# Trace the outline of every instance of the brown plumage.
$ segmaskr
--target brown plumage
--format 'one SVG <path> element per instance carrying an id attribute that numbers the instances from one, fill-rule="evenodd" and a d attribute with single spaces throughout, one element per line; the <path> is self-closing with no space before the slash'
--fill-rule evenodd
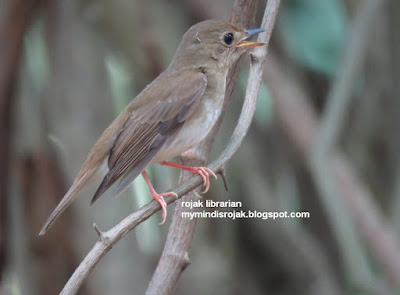
<path id="1" fill-rule="evenodd" d="M 102 194 L 112 186 L 114 190 L 112 194 L 117 195 L 124 191 L 133 180 L 151 163 L 160 163 L 178 155 L 198 144 L 206 137 L 215 123 L 220 113 L 225 93 L 226 77 L 229 68 L 238 58 L 245 48 L 262 45 L 263 44 L 245 41 L 252 33 L 228 23 L 220 21 L 204 21 L 190 28 L 181 41 L 171 65 L 139 94 L 111 124 L 103 133 L 89 153 L 87 158 L 69 190 L 45 223 L 40 233 L 44 234 L 56 219 L 68 206 L 106 160 L 108 170 L 96 192 L 93 197 L 92 202 L 96 201 Z M 164 212 L 163 216 L 165 220 L 165 203 L 160 195 L 152 191 L 153 198 L 160 202 Z M 207 172 L 205 176 L 208 182 L 208 171 L 196 168 L 186 168 L 194 173 Z"/>

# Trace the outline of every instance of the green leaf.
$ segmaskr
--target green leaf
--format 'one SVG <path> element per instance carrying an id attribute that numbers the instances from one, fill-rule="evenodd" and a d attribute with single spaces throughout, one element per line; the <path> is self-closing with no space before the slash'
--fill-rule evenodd
<path id="1" fill-rule="evenodd" d="M 280 20 L 280 26 L 282 30 L 284 41 L 289 53 L 296 61 L 313 70 L 330 76 L 334 75 L 339 64 L 343 48 L 346 41 L 347 25 L 347 18 L 344 7 L 342 2 L 337 0 L 292 0 L 286 2 L 281 11 Z"/>

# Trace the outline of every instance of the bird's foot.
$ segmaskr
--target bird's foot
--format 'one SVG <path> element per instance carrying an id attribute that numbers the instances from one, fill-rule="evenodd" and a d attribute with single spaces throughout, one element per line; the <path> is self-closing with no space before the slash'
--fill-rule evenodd
<path id="1" fill-rule="evenodd" d="M 205 190 L 202 192 L 203 194 L 208 192 L 210 185 L 210 175 L 217 179 L 217 177 L 215 173 L 210 169 L 206 167 L 192 167 L 170 162 L 165 161 L 161 163 L 162 165 L 169 166 L 189 171 L 193 174 L 198 174 L 202 177 L 203 181 L 203 186 L 205 186 Z"/>
<path id="2" fill-rule="evenodd" d="M 210 169 L 206 167 L 187 167 L 191 169 L 186 169 L 189 171 L 193 174 L 198 174 L 202 177 L 203 181 L 203 186 L 205 186 L 205 188 L 203 192 L 202 192 L 203 194 L 208 192 L 210 185 L 210 181 L 209 179 L 210 175 L 217 179 L 217 177 L 215 173 Z"/>
<path id="3" fill-rule="evenodd" d="M 164 197 L 169 196 L 173 196 L 178 199 L 178 195 L 176 193 L 172 192 L 170 192 L 159 194 L 154 191 L 155 192 L 151 192 L 152 198 L 157 201 L 160 205 L 162 210 L 162 221 L 160 224 L 160 225 L 165 223 L 166 218 L 167 214 L 167 209 L 166 211 L 167 206 L 166 201 L 165 203 Z"/>
<path id="4" fill-rule="evenodd" d="M 166 219 L 167 213 L 167 205 L 164 199 L 164 197 L 169 196 L 173 196 L 178 199 L 178 195 L 176 193 L 172 192 L 168 192 L 160 194 L 157 193 L 154 188 L 150 181 L 150 180 L 145 170 L 144 172 L 143 170 L 142 175 L 148 186 L 153 199 L 157 201 L 160 205 L 162 210 L 162 222 L 159 224 L 164 224 Z"/>

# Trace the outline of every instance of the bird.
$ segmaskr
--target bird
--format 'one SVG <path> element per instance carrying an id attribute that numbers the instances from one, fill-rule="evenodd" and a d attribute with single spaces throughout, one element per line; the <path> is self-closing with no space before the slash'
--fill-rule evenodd
<path id="1" fill-rule="evenodd" d="M 148 165 L 156 163 L 189 171 L 202 177 L 206 192 L 209 187 L 209 176 L 217 177 L 213 171 L 205 167 L 191 167 L 167 161 L 196 146 L 207 136 L 216 122 L 221 112 L 226 90 L 226 79 L 228 71 L 246 49 L 266 44 L 249 41 L 250 37 L 264 31 L 263 29 L 252 29 L 248 30 L 222 20 L 206 20 L 192 26 L 184 35 L 169 66 L 134 98 L 101 135 L 91 150 L 71 186 L 44 224 L 39 235 L 43 235 L 72 202 L 80 191 L 87 186 L 96 173 L 103 168 L 105 175 L 93 196 L 91 203 L 95 202 L 103 193 L 111 187 L 113 197 L 121 194 L 140 173 L 148 186 L 153 199 L 161 205 L 163 224 L 167 216 L 166 203 L 163 198 L 168 195 L 177 196 L 173 191 L 159 194 L 155 191 L 145 170 Z"/>

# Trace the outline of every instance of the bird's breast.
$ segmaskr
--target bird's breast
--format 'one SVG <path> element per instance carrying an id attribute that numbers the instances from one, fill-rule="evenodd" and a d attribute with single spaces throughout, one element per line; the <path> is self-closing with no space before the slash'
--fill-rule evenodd
<path id="1" fill-rule="evenodd" d="M 218 119 L 221 112 L 225 95 L 226 85 L 226 76 L 227 72 L 221 73 L 207 73 L 207 87 L 201 99 L 199 107 L 185 123 L 176 136 L 172 140 L 168 140 L 154 158 L 152 162 L 155 163 L 161 162 L 179 155 L 200 143 L 208 135 Z"/>

